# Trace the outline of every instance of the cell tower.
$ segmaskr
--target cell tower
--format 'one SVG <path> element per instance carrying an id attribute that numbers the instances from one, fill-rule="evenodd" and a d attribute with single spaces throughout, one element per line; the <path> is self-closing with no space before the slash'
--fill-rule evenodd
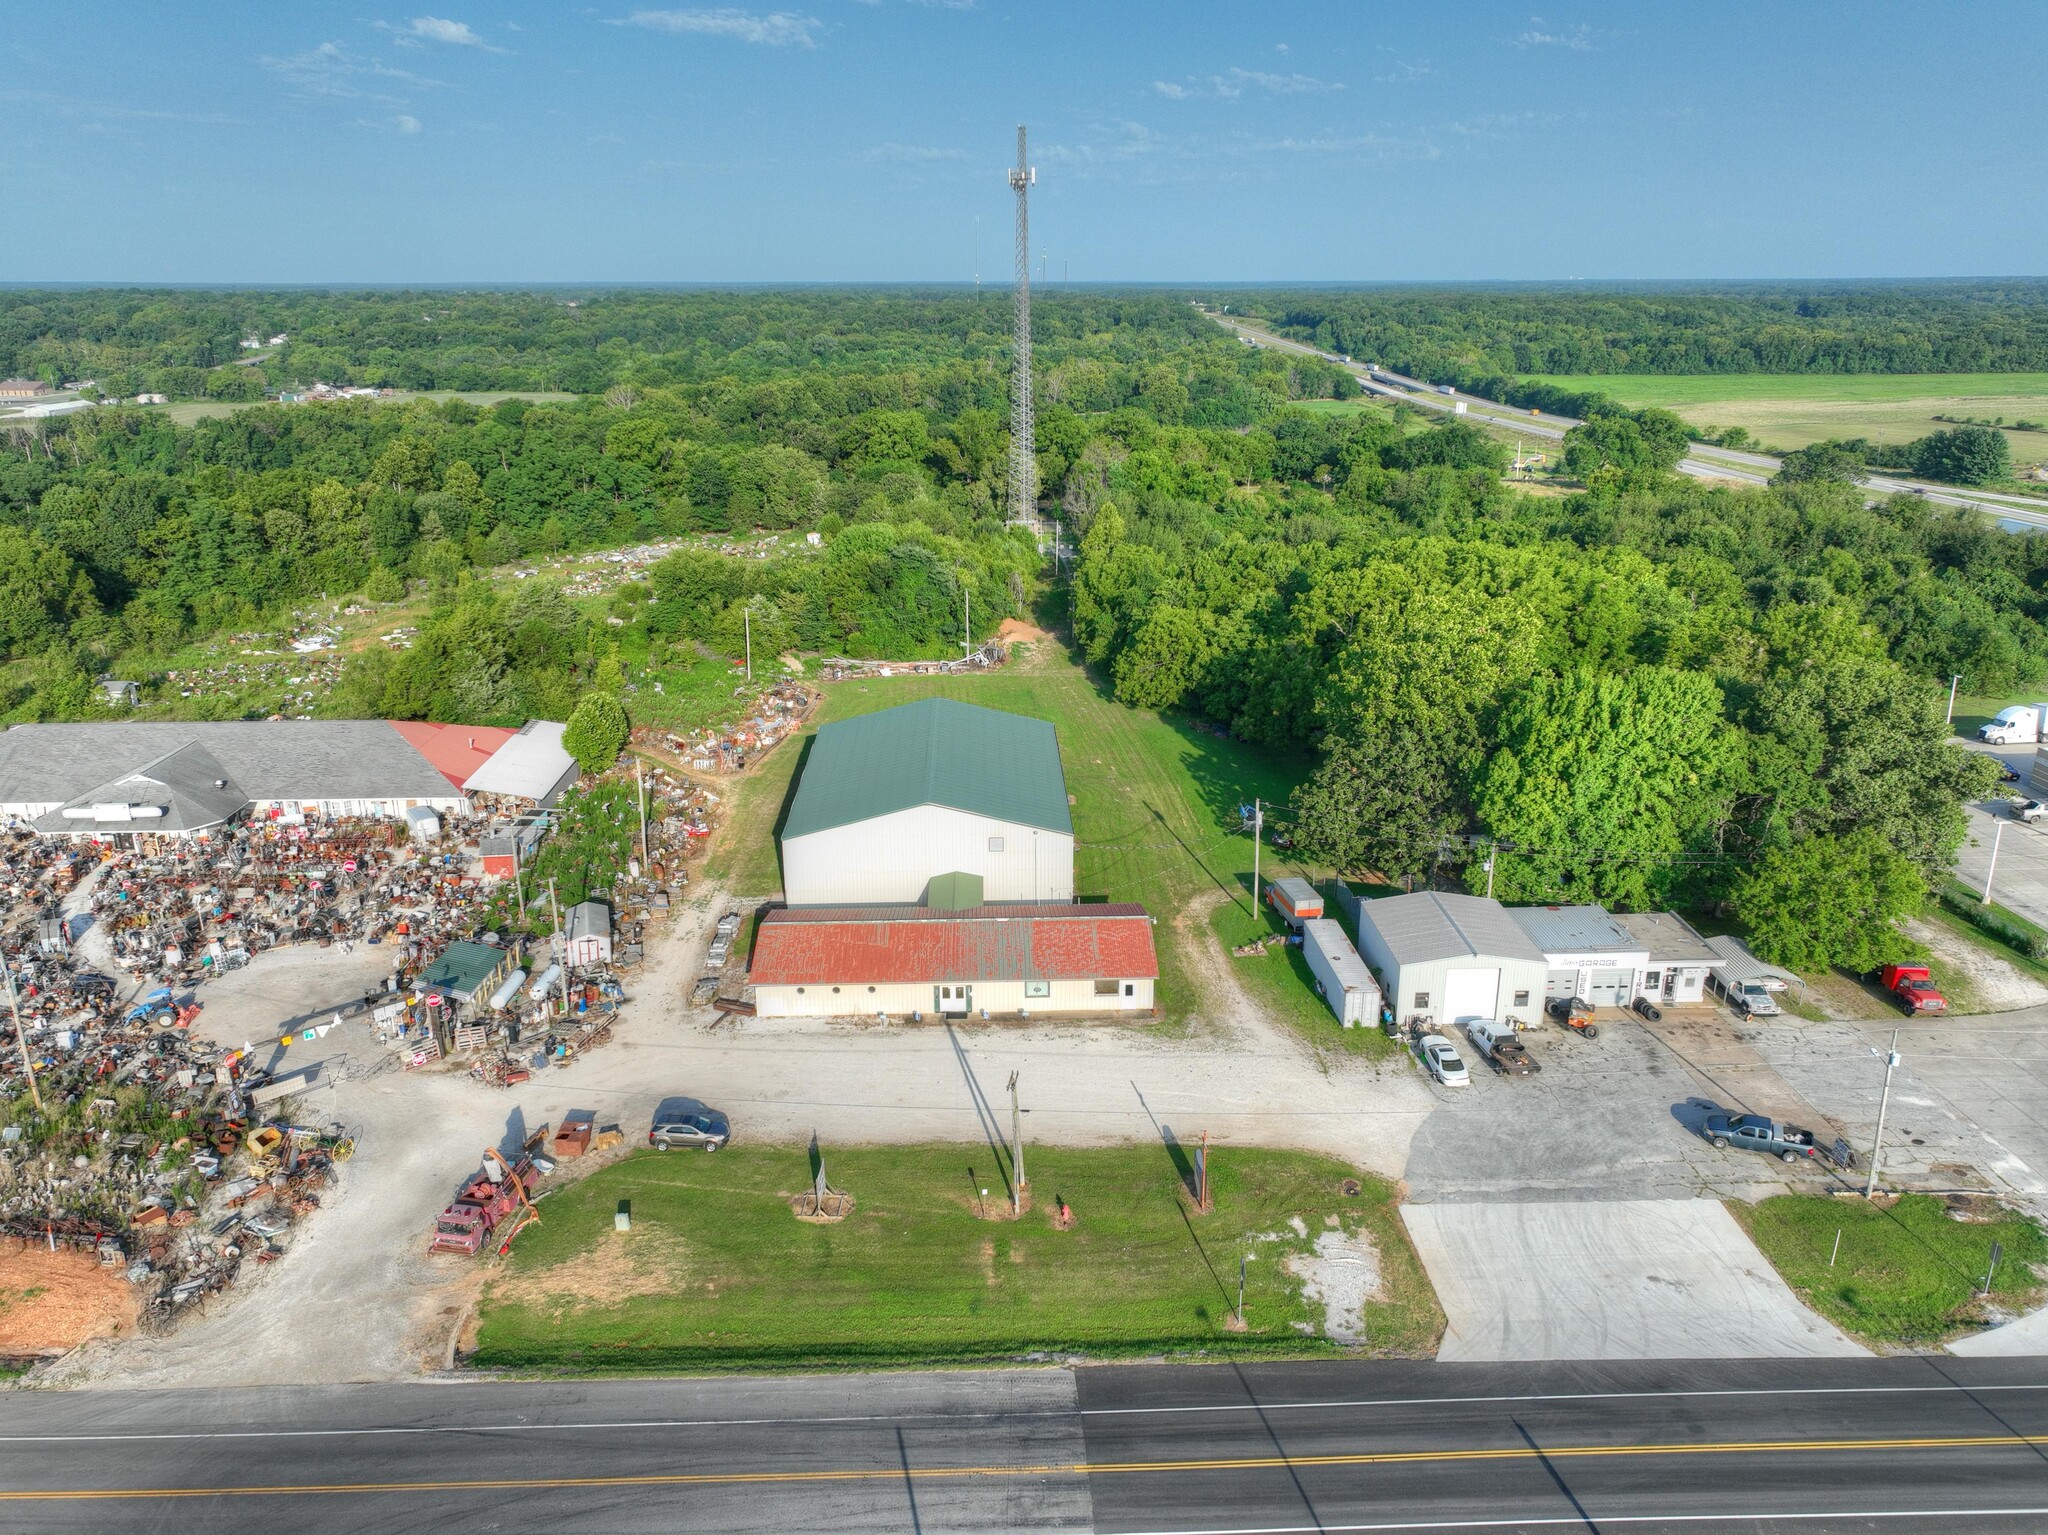
<path id="1" fill-rule="evenodd" d="M 1012 395 L 1012 521 L 1036 525 L 1035 432 L 1033 400 L 1030 288 L 1031 283 L 1028 214 L 1028 188 L 1035 183 L 1035 170 L 1027 164 L 1025 126 L 1017 128 L 1017 164 L 1007 175 L 1016 197 L 1014 353 Z"/>

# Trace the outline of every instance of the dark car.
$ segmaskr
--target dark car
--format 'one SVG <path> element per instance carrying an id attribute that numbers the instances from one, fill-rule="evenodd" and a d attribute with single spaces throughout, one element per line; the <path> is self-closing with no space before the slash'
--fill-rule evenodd
<path id="1" fill-rule="evenodd" d="M 1704 1136 L 1718 1149 L 1741 1148 L 1775 1156 L 1789 1164 L 1818 1157 L 1821 1153 L 1812 1132 L 1797 1126 L 1776 1122 L 1764 1116 L 1715 1114 L 1707 1116 L 1703 1129 Z"/>
<path id="2" fill-rule="evenodd" d="M 730 1125 L 727 1115 L 692 1098 L 675 1097 L 664 1100 L 655 1111 L 648 1137 L 650 1146 L 662 1150 L 700 1147 L 713 1153 L 726 1145 L 730 1137 Z"/>

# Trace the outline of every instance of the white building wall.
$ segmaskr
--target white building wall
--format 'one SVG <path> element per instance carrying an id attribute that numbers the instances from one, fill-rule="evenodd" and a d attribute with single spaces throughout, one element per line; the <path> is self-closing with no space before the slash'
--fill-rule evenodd
<path id="1" fill-rule="evenodd" d="M 757 1017 L 823 1017 L 873 1015 L 879 1012 L 901 1017 L 916 1012 L 935 1017 L 934 983 L 867 985 L 756 986 L 755 995 Z M 1154 981 L 1149 978 L 1115 978 L 1116 990 L 1108 996 L 1097 992 L 1094 980 L 1066 980 L 1047 983 L 1048 996 L 1026 996 L 1027 981 L 972 981 L 972 1010 L 977 1015 L 984 1010 L 997 1015 L 1014 1015 L 1022 1011 L 1035 1015 L 1113 1014 L 1149 1012 L 1154 1004 Z"/>
<path id="2" fill-rule="evenodd" d="M 1399 967 L 1390 1002 L 1398 1022 L 1421 1016 L 1437 1029 L 1448 1027 L 1453 1020 L 1446 1010 L 1449 973 L 1454 970 L 1496 970 L 1500 976 L 1496 1008 L 1496 1016 L 1534 1023 L 1541 1019 L 1547 970 L 1543 961 L 1466 955 L 1450 959 L 1413 963 Z M 1378 972 L 1384 982 L 1389 972 L 1383 967 Z M 1427 998 L 1426 1003 L 1417 1003 L 1418 996 Z"/>
<path id="3" fill-rule="evenodd" d="M 1073 838 L 1069 835 L 983 817 L 947 807 L 927 805 L 782 841 L 785 899 L 792 905 L 909 904 L 921 902 L 932 877 L 953 872 L 977 874 L 984 880 L 984 900 L 1065 903 L 1073 901 Z"/>

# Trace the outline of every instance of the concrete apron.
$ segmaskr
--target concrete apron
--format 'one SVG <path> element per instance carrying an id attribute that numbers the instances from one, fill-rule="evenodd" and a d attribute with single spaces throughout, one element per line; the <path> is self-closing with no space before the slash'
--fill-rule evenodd
<path id="1" fill-rule="evenodd" d="M 1700 1199 L 1430 1204 L 1404 1206 L 1403 1215 L 1449 1321 L 1438 1359 L 1448 1361 L 1582 1360 L 1853 1356 L 1868 1351 L 1802 1305 L 1720 1202 Z"/>

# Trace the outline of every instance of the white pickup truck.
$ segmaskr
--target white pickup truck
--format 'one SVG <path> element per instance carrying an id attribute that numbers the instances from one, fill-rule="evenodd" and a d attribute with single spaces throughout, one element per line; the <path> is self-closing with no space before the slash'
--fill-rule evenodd
<path id="1" fill-rule="evenodd" d="M 2048 722 L 2048 703 L 2009 706 L 1978 728 L 1978 738 L 1985 743 L 2003 745 L 2036 743 L 2042 740 L 2044 722 Z"/>

